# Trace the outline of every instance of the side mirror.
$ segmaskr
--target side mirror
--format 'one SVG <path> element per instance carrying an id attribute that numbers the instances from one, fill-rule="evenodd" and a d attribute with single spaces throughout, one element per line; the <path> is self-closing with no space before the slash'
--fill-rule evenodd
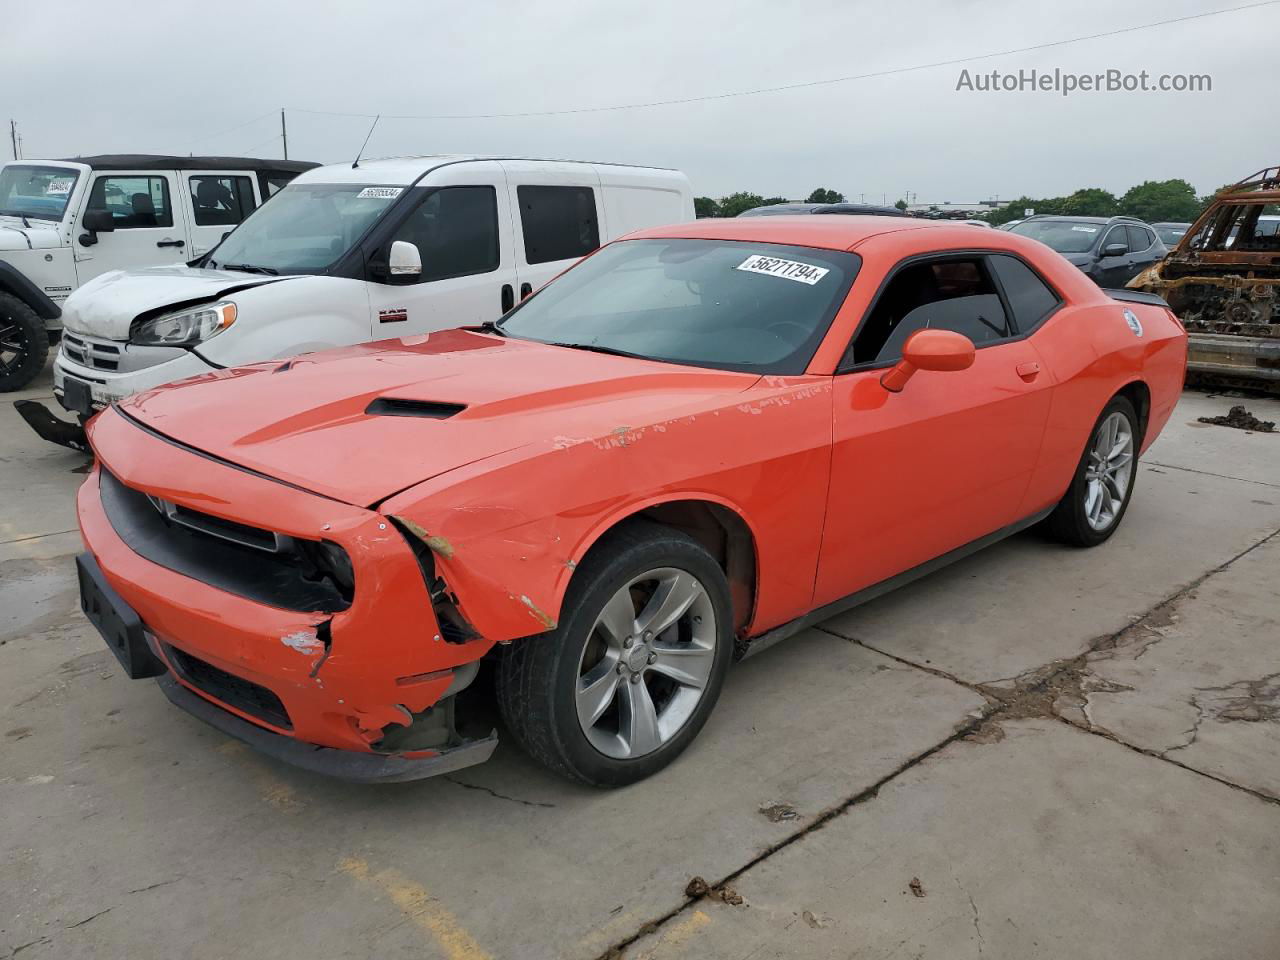
<path id="1" fill-rule="evenodd" d="M 79 237 L 79 242 L 86 247 L 94 245 L 98 242 L 97 234 L 101 232 L 114 232 L 114 219 L 112 213 L 105 209 L 90 209 L 85 212 L 81 219 L 81 226 L 86 232 Z"/>
<path id="2" fill-rule="evenodd" d="M 396 240 L 391 244 L 389 259 L 389 274 L 393 281 L 409 282 L 420 276 L 422 271 L 422 264 L 419 250 L 415 244 L 405 241 Z"/>
<path id="3" fill-rule="evenodd" d="M 954 371 L 966 369 L 974 363 L 975 345 L 967 337 L 952 331 L 937 329 L 921 329 L 910 335 L 904 344 L 902 359 L 882 376 L 880 382 L 885 389 L 893 393 L 899 393 L 917 370 Z"/>
<path id="4" fill-rule="evenodd" d="M 1129 252 L 1126 244 L 1110 244 L 1104 247 L 1101 253 L 1101 258 L 1112 258 L 1124 256 Z"/>

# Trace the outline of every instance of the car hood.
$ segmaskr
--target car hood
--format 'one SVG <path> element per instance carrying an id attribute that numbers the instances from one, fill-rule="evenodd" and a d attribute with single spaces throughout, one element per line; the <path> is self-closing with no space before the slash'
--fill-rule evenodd
<path id="1" fill-rule="evenodd" d="M 452 330 L 214 372 L 136 395 L 120 404 L 122 412 L 154 431 L 197 450 L 319 494 L 358 506 L 371 506 L 404 489 L 467 464 L 531 444 L 570 444 L 593 440 L 607 442 L 615 434 L 681 415 L 718 397 L 738 394 L 760 380 L 757 375 L 697 368 L 580 351 L 463 330 Z"/>
<path id="2" fill-rule="evenodd" d="M 110 271 L 95 278 L 72 293 L 63 304 L 62 326 L 70 332 L 114 340 L 127 340 L 133 320 L 141 314 L 215 300 L 241 290 L 288 279 L 233 271 L 200 269 L 183 266 L 166 266 L 127 271 Z"/>
<path id="3" fill-rule="evenodd" d="M 0 252 L 22 251 L 36 249 L 56 249 L 62 245 L 56 226 L 48 221 L 29 220 L 30 226 L 24 226 L 21 218 L 0 217 Z"/>
<path id="4" fill-rule="evenodd" d="M 1068 262 L 1077 267 L 1082 268 L 1088 268 L 1093 264 L 1094 260 L 1093 254 L 1087 253 L 1068 253 L 1062 255 Z"/>

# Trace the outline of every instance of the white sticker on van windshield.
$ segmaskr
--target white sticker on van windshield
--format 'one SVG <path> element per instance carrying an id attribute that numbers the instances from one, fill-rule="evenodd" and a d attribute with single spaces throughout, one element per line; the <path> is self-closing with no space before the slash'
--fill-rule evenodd
<path id="1" fill-rule="evenodd" d="M 758 255 L 752 255 L 738 265 L 736 269 L 756 273 L 780 277 L 804 283 L 808 285 L 816 285 L 830 270 L 800 262 Z"/>
<path id="2" fill-rule="evenodd" d="M 70 193 L 75 178 L 65 178 L 63 179 L 53 179 L 49 181 L 45 189 L 45 195 L 64 195 Z"/>
<path id="3" fill-rule="evenodd" d="M 1083 232 L 1092 234 L 1097 232 L 1098 228 L 1093 226 L 1073 225 L 1070 230 L 1077 232 Z"/>
<path id="4" fill-rule="evenodd" d="M 393 199 L 399 196 L 404 188 L 398 187 L 366 187 L 358 193 L 356 199 Z"/>

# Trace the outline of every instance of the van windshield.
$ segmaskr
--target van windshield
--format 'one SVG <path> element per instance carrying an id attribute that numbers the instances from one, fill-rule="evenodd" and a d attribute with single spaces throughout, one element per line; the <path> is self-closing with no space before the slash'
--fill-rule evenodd
<path id="1" fill-rule="evenodd" d="M 279 192 L 250 216 L 211 253 L 210 267 L 256 267 L 278 273 L 316 273 L 330 267 L 354 245 L 405 189 L 401 187 L 352 184 L 292 184 Z"/>
<path id="2" fill-rule="evenodd" d="M 0 169 L 0 215 L 61 221 L 78 176 L 77 170 L 60 167 L 9 164 Z"/>
<path id="3" fill-rule="evenodd" d="M 674 363 L 779 375 L 803 373 L 851 285 L 861 262 L 854 253 L 768 243 L 697 239 L 641 239 L 613 243 L 578 264 L 509 314 L 496 328 L 500 334 L 583 350 L 627 355 Z"/>

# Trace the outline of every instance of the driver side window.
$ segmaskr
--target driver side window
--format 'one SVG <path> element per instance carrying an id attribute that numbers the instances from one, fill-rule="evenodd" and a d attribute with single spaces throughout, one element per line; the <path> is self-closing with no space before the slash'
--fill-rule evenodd
<path id="1" fill-rule="evenodd" d="M 845 365 L 881 365 L 895 362 L 901 358 L 903 344 L 913 332 L 928 328 L 949 330 L 963 334 L 979 347 L 1011 337 L 1014 332 L 985 261 L 979 257 L 961 257 L 917 262 L 900 269 L 881 293 L 855 338 Z"/>
<path id="2" fill-rule="evenodd" d="M 116 230 L 153 227 L 173 227 L 173 220 L 167 179 L 159 176 L 127 175 L 123 176 L 100 176 L 93 182 L 87 207 L 91 210 L 106 210 L 111 212 Z"/>
<path id="3" fill-rule="evenodd" d="M 454 186 L 435 190 L 412 212 L 396 231 L 392 241 L 405 241 L 416 245 L 422 261 L 422 270 L 418 283 L 490 272 L 499 268 L 499 231 L 495 188 L 490 186 Z"/>

